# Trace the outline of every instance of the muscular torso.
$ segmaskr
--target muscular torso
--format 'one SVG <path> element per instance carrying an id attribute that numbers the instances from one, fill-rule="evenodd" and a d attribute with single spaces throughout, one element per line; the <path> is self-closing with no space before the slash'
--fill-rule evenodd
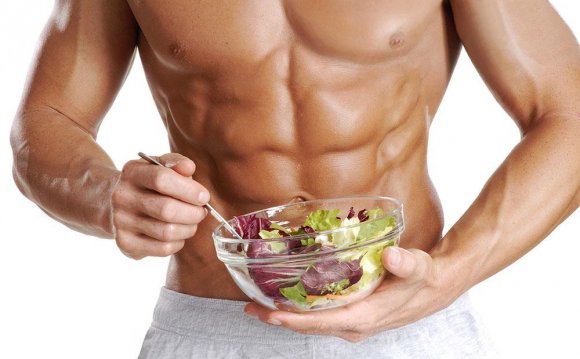
<path id="1" fill-rule="evenodd" d="M 426 157 L 429 126 L 447 85 L 460 47 L 447 6 L 442 0 L 336 1 L 289 1 L 235 0 L 226 2 L 174 0 L 161 4 L 150 0 L 128 0 L 140 27 L 139 52 L 157 106 L 168 130 L 172 151 L 182 153 L 195 161 L 197 168 L 194 178 L 210 190 L 212 204 L 227 217 L 279 204 L 316 198 L 364 194 L 387 195 L 401 199 L 405 205 L 406 227 L 401 246 L 428 249 L 440 238 L 443 224 L 439 201 L 428 176 Z M 245 299 L 215 255 L 210 233 L 217 223 L 209 217 L 199 225 L 198 232 L 170 262 L 167 284 L 170 288 L 193 295 L 234 299 Z"/>

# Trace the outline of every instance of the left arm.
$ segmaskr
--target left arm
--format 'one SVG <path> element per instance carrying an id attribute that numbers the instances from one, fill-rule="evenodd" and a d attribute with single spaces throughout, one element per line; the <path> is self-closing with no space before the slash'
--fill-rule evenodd
<path id="1" fill-rule="evenodd" d="M 265 321 L 282 325 L 301 332 L 334 335 L 353 341 L 358 341 L 376 332 L 410 323 L 446 307 L 469 288 L 517 260 L 534 247 L 580 205 L 580 54 L 578 42 L 547 0 L 450 0 L 459 35 L 471 59 L 498 100 L 521 128 L 522 139 L 488 181 L 478 197 L 462 217 L 429 254 L 418 250 L 387 248 L 383 257 L 383 264 L 394 276 L 386 280 L 377 291 L 362 302 L 332 310 L 302 314 L 268 311 L 251 303 L 245 310 Z"/>
<path id="2" fill-rule="evenodd" d="M 523 138 L 490 179 L 474 203 L 431 253 L 433 258 L 442 262 L 444 267 L 452 266 L 461 272 L 461 277 L 443 278 L 443 282 L 454 283 L 454 291 L 461 293 L 512 263 L 534 247 L 579 206 L 580 198 L 580 51 L 577 41 L 547 0 L 487 1 L 451 0 L 458 32 L 471 59 L 498 100 L 517 123 Z"/>

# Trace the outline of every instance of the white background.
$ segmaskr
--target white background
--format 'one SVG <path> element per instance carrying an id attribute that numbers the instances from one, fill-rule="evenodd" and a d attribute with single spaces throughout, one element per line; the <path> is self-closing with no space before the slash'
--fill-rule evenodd
<path id="1" fill-rule="evenodd" d="M 1 65 L 0 70 L 0 220 L 2 227 L 0 254 L 0 358 L 135 358 L 150 320 L 159 289 L 163 284 L 167 259 L 129 260 L 118 252 L 113 242 L 79 234 L 52 220 L 19 193 L 11 179 L 11 152 L 8 140 L 9 130 L 40 31 L 51 10 L 52 1 L 20 1 L 3 2 L 0 26 Z M 580 217 L 578 210 L 546 240 L 514 265 L 472 289 L 472 296 L 498 348 L 506 358 L 580 358 L 580 300 L 579 287 Z M 462 54 L 452 82 L 432 128 L 429 163 L 432 176 L 443 202 L 448 227 L 461 215 L 477 194 L 484 182 L 518 140 L 518 130 L 494 101 L 467 58 Z M 131 74 L 102 128 L 98 139 L 119 166 L 140 151 L 159 153 L 167 151 L 164 132 L 146 85 L 140 64 L 136 61 Z M 579 37 L 580 33 L 580 6 L 577 0 L 551 1 Z"/>

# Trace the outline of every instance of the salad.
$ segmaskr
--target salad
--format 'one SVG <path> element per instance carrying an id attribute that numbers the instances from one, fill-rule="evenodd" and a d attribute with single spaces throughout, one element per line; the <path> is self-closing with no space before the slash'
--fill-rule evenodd
<path id="1" fill-rule="evenodd" d="M 398 245 L 398 236 L 383 240 L 396 226 L 396 217 L 386 215 L 381 208 L 356 210 L 352 207 L 342 218 L 338 209 L 319 209 L 308 214 L 303 224 L 297 227 L 290 227 L 282 222 L 275 222 L 254 215 L 236 216 L 234 227 L 239 235 L 249 242 L 238 245 L 237 251 L 249 258 L 261 259 L 285 257 L 281 264 L 275 265 L 271 263 L 258 261 L 248 265 L 248 274 L 262 293 L 280 303 L 306 310 L 336 306 L 362 292 L 369 292 L 375 289 L 384 274 L 384 268 L 381 262 L 383 249 L 387 246 Z"/>

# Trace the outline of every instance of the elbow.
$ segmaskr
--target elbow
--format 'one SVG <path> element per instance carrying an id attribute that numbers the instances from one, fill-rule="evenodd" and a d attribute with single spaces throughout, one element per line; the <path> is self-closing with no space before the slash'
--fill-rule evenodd
<path id="1" fill-rule="evenodd" d="M 28 141 L 26 140 L 22 130 L 20 122 L 18 118 L 16 118 L 13 123 L 10 134 L 10 141 L 13 157 L 12 172 L 13 180 L 16 186 L 23 195 L 29 199 L 33 200 L 28 178 L 29 156 L 29 150 Z"/>
<path id="2" fill-rule="evenodd" d="M 12 172 L 13 180 L 16 186 L 21 193 L 28 198 L 30 198 L 28 194 L 29 192 L 26 187 L 25 182 L 19 172 L 15 163 L 12 168 Z"/>
<path id="3" fill-rule="evenodd" d="M 522 116 L 523 120 L 517 120 L 517 124 L 520 130 L 522 137 L 534 130 L 546 126 L 555 126 L 563 130 L 569 135 L 580 136 L 579 130 L 580 120 L 580 109 L 562 107 L 559 108 L 541 112 L 537 111 L 532 112 L 527 116 Z"/>

